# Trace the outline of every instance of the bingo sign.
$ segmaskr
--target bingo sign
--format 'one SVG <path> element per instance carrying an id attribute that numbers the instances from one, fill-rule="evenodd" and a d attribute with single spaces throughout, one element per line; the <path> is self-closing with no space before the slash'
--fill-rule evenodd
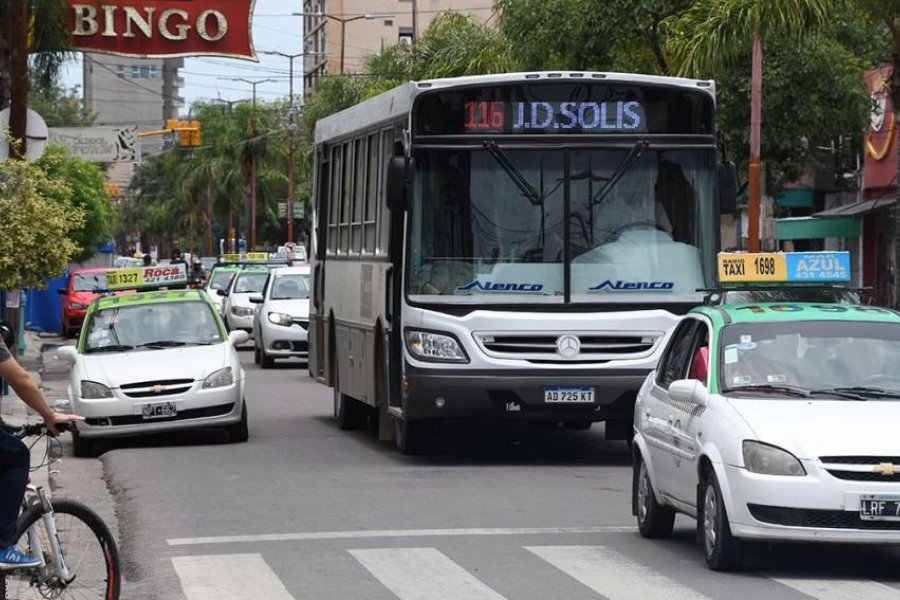
<path id="1" fill-rule="evenodd" d="M 850 281 L 851 269 L 849 252 L 796 252 L 792 253 L 720 253 L 718 257 L 719 282 L 724 283 L 846 283 Z"/>
<path id="2" fill-rule="evenodd" d="M 176 285 L 182 285 L 187 283 L 187 272 L 185 264 L 175 264 L 171 265 L 118 269 L 106 271 L 106 284 L 108 290 L 113 290 L 162 287 Z"/>

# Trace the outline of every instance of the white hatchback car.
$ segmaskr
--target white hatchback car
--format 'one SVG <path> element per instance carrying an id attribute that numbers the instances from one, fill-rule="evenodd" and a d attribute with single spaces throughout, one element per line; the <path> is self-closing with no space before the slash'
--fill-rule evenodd
<path id="1" fill-rule="evenodd" d="M 276 358 L 296 357 L 308 361 L 308 338 L 309 318 L 310 270 L 308 266 L 282 267 L 271 270 L 270 277 L 262 294 L 250 296 L 250 300 L 258 307 L 254 316 L 252 333 L 255 347 L 255 362 L 265 368 L 271 367 Z"/>
<path id="2" fill-rule="evenodd" d="M 270 271 L 266 267 L 254 268 L 249 267 L 235 274 L 226 292 L 218 291 L 219 295 L 224 296 L 222 311 L 223 318 L 229 331 L 238 330 L 243 330 L 252 336 L 255 307 L 250 301 L 250 297 L 258 294 L 263 290 Z"/>
<path id="3" fill-rule="evenodd" d="M 635 409 L 633 508 L 641 535 L 660 538 L 671 534 L 676 511 L 694 517 L 709 567 L 722 571 L 740 566 L 746 542 L 755 540 L 887 544 L 900 544 L 900 373 L 900 313 L 872 306 L 796 303 L 701 306 L 690 311 L 674 330 L 655 372 L 649 375 L 638 394 Z"/>
<path id="4" fill-rule="evenodd" d="M 67 393 L 71 411 L 84 417 L 73 434 L 74 453 L 80 456 L 95 453 L 95 439 L 131 436 L 183 429 L 220 427 L 226 430 L 231 441 L 242 442 L 248 439 L 247 409 L 244 397 L 245 376 L 234 346 L 247 340 L 249 335 L 242 331 L 227 332 L 205 293 L 197 289 L 147 292 L 97 299 L 89 308 L 77 346 L 64 346 L 57 351 L 59 359 L 73 363 Z"/>

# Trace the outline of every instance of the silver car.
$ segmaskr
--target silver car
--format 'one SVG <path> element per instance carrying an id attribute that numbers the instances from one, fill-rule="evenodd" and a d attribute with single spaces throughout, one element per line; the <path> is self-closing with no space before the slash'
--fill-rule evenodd
<path id="1" fill-rule="evenodd" d="M 296 357 L 308 361 L 309 296 L 310 291 L 309 266 L 276 268 L 271 270 L 270 276 L 262 293 L 250 296 L 250 300 L 257 308 L 254 315 L 252 333 L 255 349 L 255 362 L 265 368 L 271 368 L 276 358 Z"/>

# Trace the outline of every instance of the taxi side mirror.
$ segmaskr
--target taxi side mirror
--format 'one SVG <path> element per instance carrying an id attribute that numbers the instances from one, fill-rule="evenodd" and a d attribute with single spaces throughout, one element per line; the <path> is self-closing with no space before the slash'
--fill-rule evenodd
<path id="1" fill-rule="evenodd" d="M 57 349 L 56 356 L 59 361 L 65 363 L 74 363 L 77 358 L 77 351 L 75 347 L 71 345 L 65 345 L 67 346 L 62 346 Z"/>
<path id="2" fill-rule="evenodd" d="M 673 380 L 668 389 L 670 397 L 673 401 L 694 403 L 699 406 L 707 406 L 708 391 L 705 385 L 701 381 L 694 379 Z"/>
<path id="3" fill-rule="evenodd" d="M 228 295 L 226 290 L 221 289 L 217 289 L 216 292 L 216 294 L 220 296 L 225 297 Z"/>
<path id="4" fill-rule="evenodd" d="M 236 346 L 244 343 L 249 340 L 249 335 L 246 331 L 240 330 L 234 330 L 229 332 L 228 337 L 230 343 Z"/>
<path id="5" fill-rule="evenodd" d="M 249 301 L 254 304 L 260 304 L 264 302 L 263 296 L 261 295 L 253 295 L 249 297 Z"/>

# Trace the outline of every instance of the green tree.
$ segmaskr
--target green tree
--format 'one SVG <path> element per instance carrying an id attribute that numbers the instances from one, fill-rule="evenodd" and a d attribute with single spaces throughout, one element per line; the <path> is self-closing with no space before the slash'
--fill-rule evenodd
<path id="1" fill-rule="evenodd" d="M 42 287 L 47 279 L 56 276 L 64 270 L 78 250 L 77 244 L 69 235 L 81 225 L 85 215 L 78 207 L 56 201 L 52 198 L 66 196 L 66 183 L 59 179 L 53 179 L 38 166 L 21 161 L 8 160 L 0 163 L 0 262 L 0 288 L 18 289 L 32 287 Z"/>
<path id="2" fill-rule="evenodd" d="M 116 211 L 109 199 L 103 170 L 96 164 L 68 156 L 64 148 L 51 144 L 42 157 L 36 162 L 36 166 L 45 172 L 54 185 L 39 187 L 44 196 L 66 206 L 72 207 L 84 215 L 84 219 L 69 232 L 69 236 L 75 243 L 78 249 L 71 255 L 74 262 L 83 262 L 96 254 L 96 247 L 112 240 L 115 229 Z M 54 182 L 63 182 L 62 187 Z"/>
<path id="3" fill-rule="evenodd" d="M 42 87 L 32 83 L 30 90 L 28 101 L 29 108 L 41 115 L 48 127 L 86 127 L 92 125 L 97 115 L 86 108 L 76 86 L 68 90 L 59 85 L 53 84 L 48 87 Z"/>

